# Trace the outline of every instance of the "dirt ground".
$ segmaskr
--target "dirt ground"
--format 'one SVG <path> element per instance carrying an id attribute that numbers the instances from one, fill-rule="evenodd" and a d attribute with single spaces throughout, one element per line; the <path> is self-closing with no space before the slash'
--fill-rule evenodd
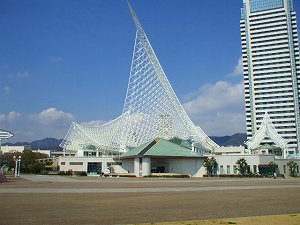
<path id="1" fill-rule="evenodd" d="M 207 179 L 128 179 L 114 178 L 108 179 L 92 177 L 60 179 L 55 176 L 16 178 L 8 178 L 9 182 L 0 184 L 0 224 L 6 225 L 13 224 L 21 225 L 32 224 L 82 224 L 86 225 L 99 224 L 124 224 L 185 221 L 195 220 L 242 217 L 270 215 L 291 214 L 300 213 L 300 179 Z M 118 190 L 113 193 L 100 193 L 103 191 L 113 189 Z M 172 189 L 163 191 L 163 188 L 171 188 L 176 187 L 178 191 Z M 43 190 L 47 193 L 39 193 L 38 190 Z M 63 192 L 54 193 L 58 190 L 63 190 Z M 216 186 L 221 190 L 213 190 Z M 125 191 L 134 189 L 134 192 Z M 244 186 L 251 189 L 243 189 Z M 231 190 L 227 188 L 236 188 Z M 28 190 L 32 191 L 26 194 Z"/>

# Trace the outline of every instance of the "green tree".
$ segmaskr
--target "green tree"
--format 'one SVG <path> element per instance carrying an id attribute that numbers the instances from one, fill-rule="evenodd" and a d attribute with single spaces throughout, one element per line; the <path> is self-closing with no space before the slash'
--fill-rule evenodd
<path id="1" fill-rule="evenodd" d="M 40 162 L 36 162 L 34 163 L 29 165 L 28 168 L 28 172 L 31 173 L 36 174 L 41 173 L 42 170 L 45 169 L 45 164 Z"/>
<path id="2" fill-rule="evenodd" d="M 6 153 L 2 155 L 2 163 L 10 169 L 16 168 L 15 167 L 15 161 L 14 157 L 18 160 L 20 155 L 21 157 L 21 172 L 30 173 L 40 173 L 43 168 L 44 168 L 45 164 L 46 163 L 41 163 L 37 160 L 49 157 L 45 154 L 44 154 L 37 152 L 33 152 L 30 150 L 25 150 L 21 153 L 20 152 L 10 153 Z"/>
<path id="3" fill-rule="evenodd" d="M 239 171 L 241 175 L 245 175 L 249 167 L 248 166 L 247 162 L 244 158 L 240 158 L 242 159 L 237 160 L 236 165 L 237 163 L 238 168 L 237 168 Z"/>
<path id="4" fill-rule="evenodd" d="M 209 177 L 213 176 L 215 169 L 217 166 L 218 165 L 216 159 L 213 157 L 209 158 L 207 158 L 205 159 L 203 164 L 206 169 L 207 173 L 208 178 Z"/>
<path id="5" fill-rule="evenodd" d="M 269 167 L 272 173 L 275 173 L 277 168 L 278 168 L 278 165 L 274 162 L 272 160 L 269 164 Z"/>
<path id="6" fill-rule="evenodd" d="M 45 164 L 43 163 L 38 162 L 38 159 L 47 158 L 47 155 L 41 153 L 35 152 L 30 151 L 32 150 L 24 150 L 22 153 L 21 157 L 22 157 L 21 161 L 22 165 L 21 168 L 22 172 L 29 173 L 40 173 L 43 168 L 44 168 Z"/>
<path id="7" fill-rule="evenodd" d="M 289 161 L 287 164 L 289 167 L 290 176 L 295 177 L 297 175 L 296 171 L 297 167 L 297 163 L 293 161 Z"/>
<path id="8" fill-rule="evenodd" d="M 2 161 L 3 165 L 4 165 L 10 169 L 16 168 L 15 167 L 15 161 L 13 157 L 15 156 L 16 158 L 20 158 L 18 157 L 22 155 L 21 154 L 20 152 L 17 152 L 13 153 L 4 153 L 2 156 Z"/>

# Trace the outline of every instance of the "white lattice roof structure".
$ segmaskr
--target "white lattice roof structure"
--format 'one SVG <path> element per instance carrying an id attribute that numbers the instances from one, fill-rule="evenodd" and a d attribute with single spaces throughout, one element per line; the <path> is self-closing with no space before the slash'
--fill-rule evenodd
<path id="1" fill-rule="evenodd" d="M 288 148 L 287 142 L 284 138 L 279 135 L 267 112 L 266 111 L 264 116 L 260 127 L 253 137 L 246 142 L 247 147 L 250 149 L 254 149 L 258 147 L 263 140 L 267 137 L 268 137 L 279 147 L 283 150 Z"/>
<path id="2" fill-rule="evenodd" d="M 192 138 L 196 147 L 203 150 L 207 153 L 211 153 L 214 147 L 219 146 L 204 133 L 200 127 L 195 126 L 184 110 L 170 84 L 138 19 L 130 4 L 128 3 L 134 21 L 136 26 L 136 35 L 128 87 L 125 102 L 121 116 L 106 124 L 99 126 L 92 127 L 73 123 L 60 146 L 67 150 L 78 150 L 90 145 L 95 145 L 99 151 L 125 151 L 129 147 L 135 147 L 157 137 L 168 139 L 175 137 L 187 140 Z"/>

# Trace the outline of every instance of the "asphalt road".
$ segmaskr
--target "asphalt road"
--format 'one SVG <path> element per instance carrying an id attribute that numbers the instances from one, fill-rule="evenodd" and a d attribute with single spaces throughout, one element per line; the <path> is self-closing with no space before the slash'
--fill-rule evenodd
<path id="1" fill-rule="evenodd" d="M 122 178 L 76 177 L 42 176 L 25 176 L 19 179 L 9 178 L 9 182 L 0 185 L 0 224 L 65 224 L 105 224 L 121 224 L 151 222 L 225 218 L 249 216 L 270 215 L 296 213 L 300 213 L 300 179 L 204 179 L 144 179 Z"/>

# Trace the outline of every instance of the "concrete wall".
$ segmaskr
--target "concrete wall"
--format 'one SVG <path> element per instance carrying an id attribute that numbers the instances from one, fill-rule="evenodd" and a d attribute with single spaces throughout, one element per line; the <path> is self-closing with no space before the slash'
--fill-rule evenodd
<path id="1" fill-rule="evenodd" d="M 218 165 L 218 174 L 221 174 L 222 171 L 221 171 L 220 167 L 223 166 L 223 170 L 224 170 L 223 174 L 229 174 L 234 174 L 234 166 L 239 159 L 244 158 L 249 166 L 250 166 L 250 172 L 254 173 L 254 167 L 255 165 L 258 169 L 258 165 L 266 165 L 270 162 L 275 160 L 275 157 L 272 155 L 259 155 L 241 154 L 238 154 L 234 155 L 219 155 L 213 156 L 216 158 Z M 230 166 L 230 172 L 228 173 L 227 172 L 227 166 Z"/>
<path id="2" fill-rule="evenodd" d="M 142 176 L 147 176 L 151 174 L 151 158 L 142 158 Z"/>
<path id="3" fill-rule="evenodd" d="M 167 159 L 166 161 L 168 164 L 168 170 L 170 173 L 189 174 L 192 176 L 197 177 L 202 177 L 205 173 L 205 169 L 203 166 L 203 159 L 199 159 L 197 158 L 195 159 Z"/>
<path id="4" fill-rule="evenodd" d="M 240 146 L 236 147 L 216 147 L 214 148 L 214 152 L 217 154 L 244 154 L 245 150 L 244 146 Z"/>
<path id="5" fill-rule="evenodd" d="M 114 162 L 113 158 L 111 157 L 100 158 L 98 157 L 59 157 L 58 159 L 59 163 L 58 164 L 60 167 L 60 171 L 67 171 L 71 170 L 76 171 L 87 171 L 88 163 L 89 162 L 101 162 L 102 164 L 102 172 L 107 173 L 109 173 L 108 166 L 112 162 Z M 124 171 L 123 169 L 121 170 L 120 166 L 114 165 L 113 164 L 114 169 L 118 171 Z M 70 163 L 82 163 L 82 165 L 70 165 Z M 64 163 L 65 165 L 61 164 Z"/>
<path id="6" fill-rule="evenodd" d="M 298 167 L 296 170 L 297 174 L 297 176 L 300 176 L 300 159 L 277 159 L 274 161 L 277 165 L 278 163 L 278 168 L 280 172 L 280 174 L 285 174 L 283 175 L 288 176 L 290 175 L 289 166 L 287 164 L 291 161 L 293 161 L 297 163 Z"/>
<path id="7" fill-rule="evenodd" d="M 122 159 L 122 167 L 124 171 L 128 173 L 129 170 L 129 173 L 134 173 L 134 163 L 133 159 Z"/>
<path id="8" fill-rule="evenodd" d="M 263 165 L 267 165 L 272 161 L 278 164 L 279 173 L 281 174 L 285 174 L 287 177 L 289 174 L 289 168 L 287 165 L 288 162 L 292 160 L 298 164 L 298 168 L 300 165 L 300 159 L 275 159 L 274 155 L 251 155 L 247 154 L 243 155 L 238 154 L 236 155 L 219 155 L 213 156 L 216 158 L 218 165 L 218 174 L 220 174 L 220 166 L 223 165 L 224 173 L 225 174 L 227 174 L 227 165 L 231 166 L 230 167 L 230 173 L 228 174 L 234 174 L 233 167 L 236 163 L 238 159 L 243 158 L 247 161 L 248 165 L 250 165 L 250 170 L 253 174 L 254 172 L 254 166 Z M 298 175 L 300 175 L 300 168 L 299 169 Z M 285 165 L 285 170 L 284 168 Z"/>
<path id="9" fill-rule="evenodd" d="M 141 174 L 139 162 L 139 158 L 135 158 L 133 159 L 134 167 L 134 173 L 137 177 L 141 176 Z"/>

